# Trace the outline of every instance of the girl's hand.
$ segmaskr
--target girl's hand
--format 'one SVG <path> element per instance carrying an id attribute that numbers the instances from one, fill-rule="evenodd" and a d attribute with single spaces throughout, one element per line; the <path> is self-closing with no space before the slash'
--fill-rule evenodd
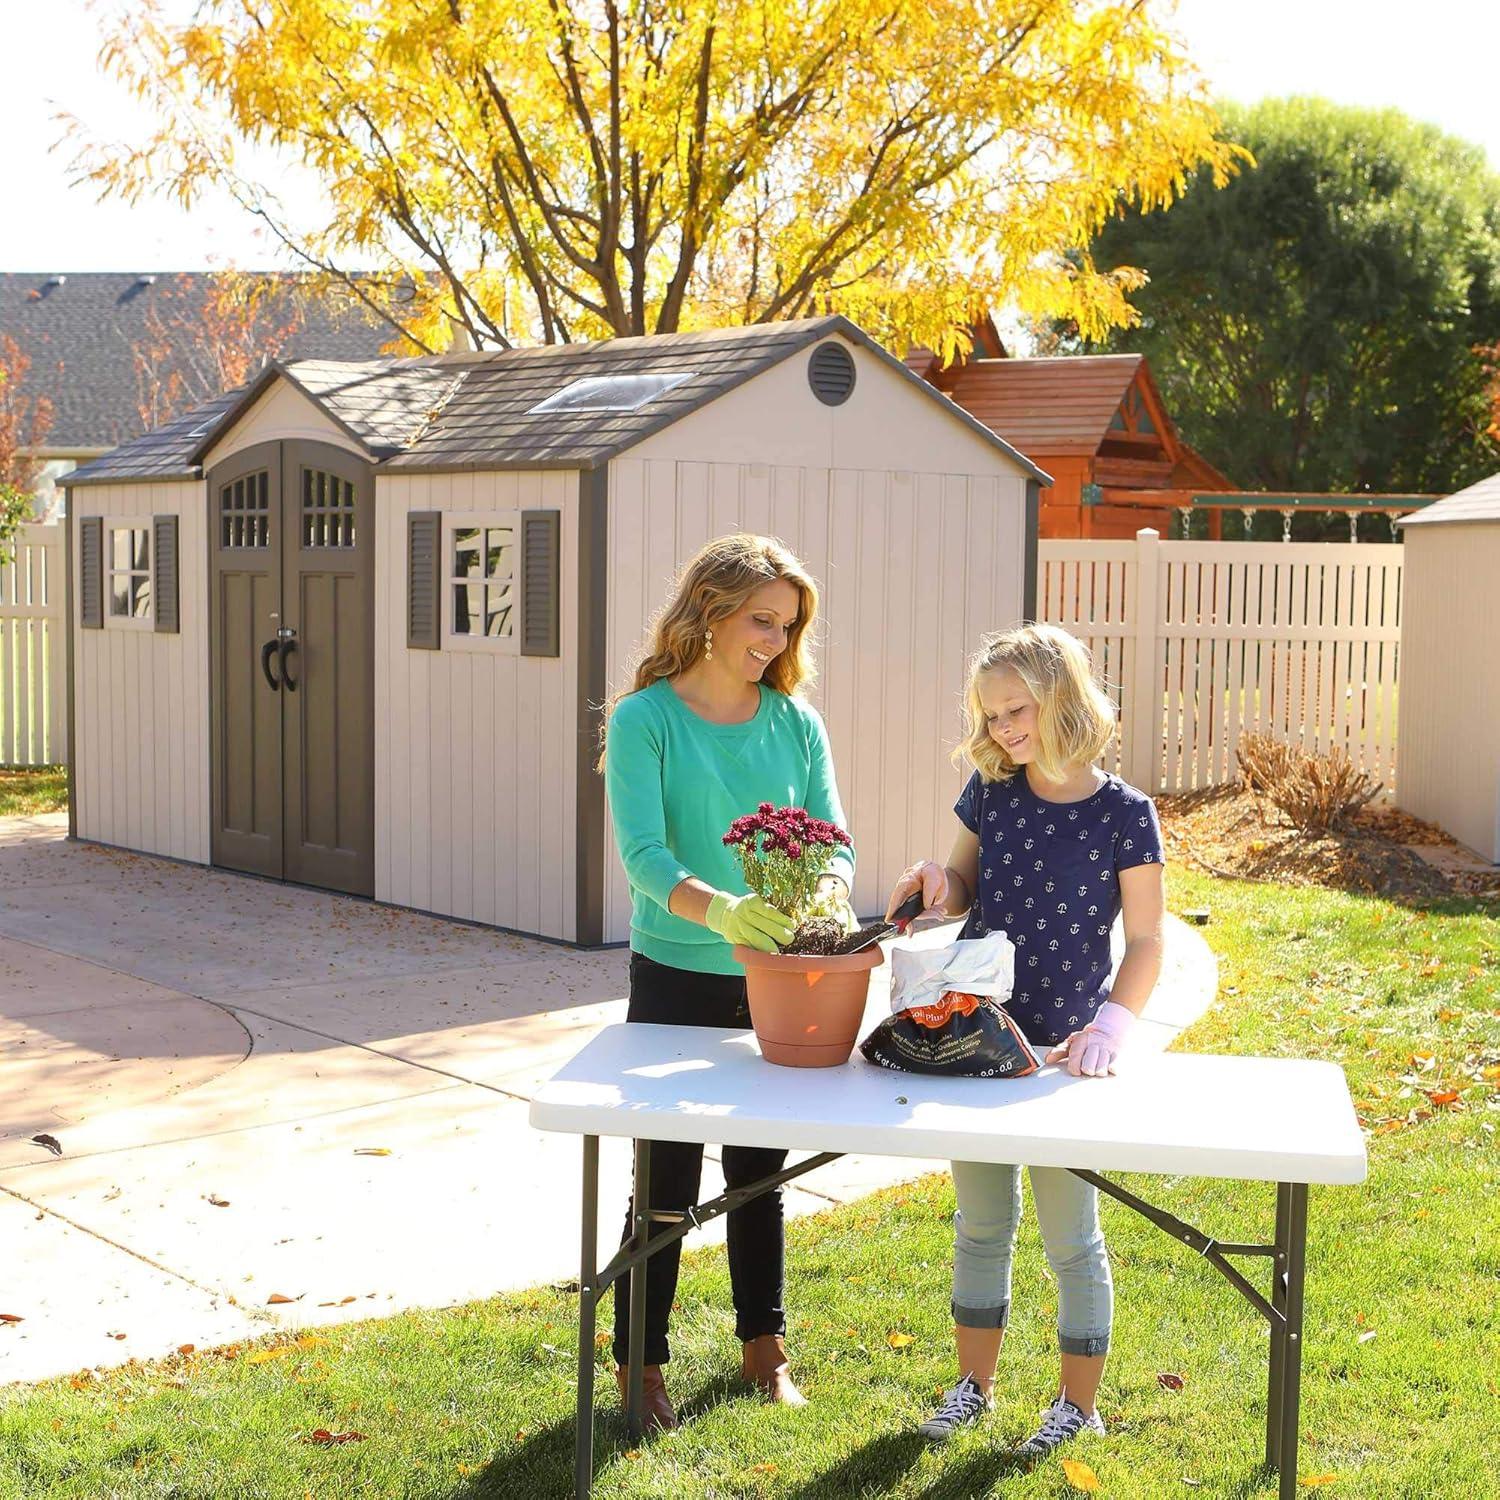
<path id="1" fill-rule="evenodd" d="M 1122 1048 L 1124 1039 L 1136 1020 L 1135 1015 L 1124 1006 L 1107 1000 L 1089 1024 L 1052 1048 L 1044 1059 L 1047 1064 L 1066 1060 L 1069 1074 L 1073 1076 L 1101 1077 L 1115 1072 L 1115 1062 Z"/>
<path id="2" fill-rule="evenodd" d="M 943 866 L 932 860 L 926 860 L 910 866 L 899 879 L 891 894 L 886 911 L 886 921 L 891 920 L 896 910 L 911 896 L 920 891 L 922 895 L 924 912 L 936 908 L 946 916 L 944 905 L 949 893 L 948 877 Z"/>

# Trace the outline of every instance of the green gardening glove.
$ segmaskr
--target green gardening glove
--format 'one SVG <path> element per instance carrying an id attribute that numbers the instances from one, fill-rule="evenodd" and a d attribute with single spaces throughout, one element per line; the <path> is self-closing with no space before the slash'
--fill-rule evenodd
<path id="1" fill-rule="evenodd" d="M 719 891 L 711 899 L 705 917 L 705 925 L 729 942 L 753 948 L 764 953 L 776 953 L 780 945 L 789 941 L 795 929 L 790 919 L 759 896 L 753 894 L 738 896 Z"/>

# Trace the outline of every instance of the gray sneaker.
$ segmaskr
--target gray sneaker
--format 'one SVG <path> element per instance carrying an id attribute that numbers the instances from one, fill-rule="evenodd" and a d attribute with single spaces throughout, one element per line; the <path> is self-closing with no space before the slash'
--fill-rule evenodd
<path id="1" fill-rule="evenodd" d="M 1096 1410 L 1087 1414 L 1064 1396 L 1060 1396 L 1044 1413 L 1038 1430 L 1014 1450 L 1018 1456 L 1029 1458 L 1042 1458 L 1086 1430 L 1104 1435 L 1105 1427 Z"/>
<path id="2" fill-rule="evenodd" d="M 970 1375 L 964 1375 L 955 1387 L 945 1391 L 938 1409 L 917 1428 L 918 1432 L 932 1443 L 946 1442 L 962 1427 L 975 1423 L 992 1406 L 992 1402 Z"/>

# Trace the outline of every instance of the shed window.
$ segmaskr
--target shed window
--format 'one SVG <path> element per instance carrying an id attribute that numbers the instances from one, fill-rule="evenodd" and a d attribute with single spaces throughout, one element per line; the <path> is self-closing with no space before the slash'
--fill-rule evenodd
<path id="1" fill-rule="evenodd" d="M 493 512 L 477 515 L 444 517 L 444 554 L 446 559 L 447 603 L 446 636 L 450 645 L 519 652 L 518 512 Z"/>
<path id="2" fill-rule="evenodd" d="M 646 373 L 581 378 L 570 383 L 529 409 L 527 414 L 570 411 L 633 411 L 691 378 L 691 372 L 650 372 Z"/>
<path id="3" fill-rule="evenodd" d="M 221 547 L 228 549 L 249 548 L 266 548 L 269 543 L 269 471 L 261 470 L 238 478 L 220 488 Z"/>
<path id="4" fill-rule="evenodd" d="M 355 544 L 355 487 L 352 481 L 329 472 L 305 468 L 301 470 L 302 512 L 302 545 L 304 549 L 325 548 L 352 548 Z"/>
<path id="5" fill-rule="evenodd" d="M 108 614 L 112 622 L 123 623 L 149 622 L 151 618 L 152 584 L 150 526 L 111 525 L 108 532 L 109 540 Z"/>

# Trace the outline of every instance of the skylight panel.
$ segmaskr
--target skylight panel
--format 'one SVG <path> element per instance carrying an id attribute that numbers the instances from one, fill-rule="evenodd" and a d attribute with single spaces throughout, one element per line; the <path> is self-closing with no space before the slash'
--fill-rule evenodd
<path id="1" fill-rule="evenodd" d="M 586 377 L 573 381 L 529 409 L 527 413 L 634 411 L 691 378 L 691 372 L 652 372 L 637 374 Z"/>

